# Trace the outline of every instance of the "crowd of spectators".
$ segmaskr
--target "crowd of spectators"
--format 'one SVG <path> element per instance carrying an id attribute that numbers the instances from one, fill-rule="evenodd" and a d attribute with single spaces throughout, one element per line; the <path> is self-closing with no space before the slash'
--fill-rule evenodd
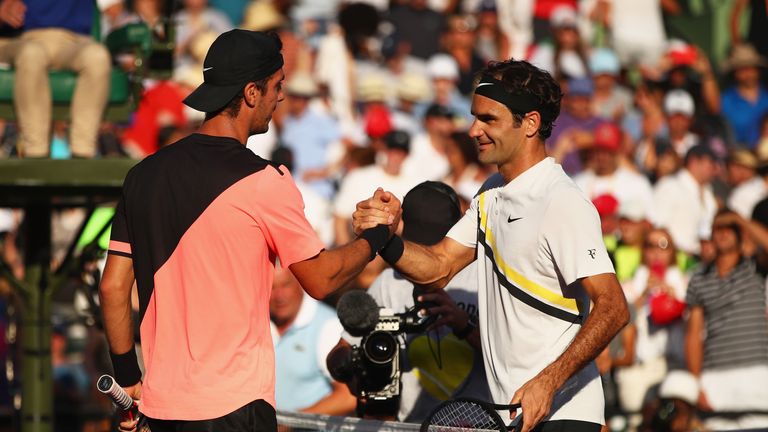
<path id="1" fill-rule="evenodd" d="M 60 13 L 48 13 L 39 2 L 0 0 L 0 62 L 17 71 L 14 101 L 18 122 L 0 120 L 1 157 L 145 157 L 196 129 L 204 115 L 181 104 L 184 97 L 202 82 L 205 54 L 217 35 L 235 27 L 279 33 L 284 45 L 286 101 L 279 105 L 266 134 L 251 137 L 246 145 L 257 154 L 289 167 L 305 200 L 307 218 L 329 248 L 352 238 L 350 219 L 356 204 L 380 186 L 401 198 L 423 180 L 443 181 L 455 189 L 465 207 L 496 168 L 479 163 L 473 140 L 468 135 L 475 72 L 490 61 L 512 57 L 526 59 L 551 73 L 564 89 L 563 107 L 547 145 L 550 153 L 594 203 L 602 219 L 604 236 L 635 318 L 601 358 L 612 429 L 685 430 L 702 427 L 719 412 L 740 428 L 765 427 L 766 406 L 747 401 L 768 401 L 765 382 L 749 376 L 768 377 L 768 334 L 766 292 L 768 261 L 768 20 L 765 1 L 735 0 L 727 23 L 693 22 L 729 35 L 730 45 L 724 57 L 715 52 L 704 37 L 710 29 L 672 38 L 668 22 L 713 2 L 696 0 L 366 0 L 353 3 L 340 0 L 79 0 L 53 2 Z M 107 92 L 109 67 L 132 71 L 136 59 L 122 55 L 112 56 L 93 37 L 93 14 L 100 14 L 100 38 L 128 24 L 145 23 L 157 38 L 175 38 L 171 79 L 143 77 L 143 94 L 129 123 L 98 122 Z M 86 302 L 75 288 L 57 300 L 62 306 L 52 348 L 63 401 L 92 400 L 93 377 L 105 368 L 96 331 L 72 322 L 94 323 Z M 51 121 L 47 69 L 70 69 L 79 75 L 70 124 Z M 16 235 L 23 217 L 18 210 L 0 209 L 3 256 L 18 277 L 24 275 Z M 63 239 L 58 254 L 64 253 L 84 214 L 69 210 L 56 217 L 53 233 Z M 387 265 L 376 259 L 350 288 L 367 289 Z M 13 376 L 0 395 L 0 404 L 13 404 Z M 685 427 L 668 420 L 672 411 L 701 414 L 685 416 Z M 12 325 L 6 314 L 0 321 L 7 328 Z M 749 340 L 739 328 L 750 329 Z"/>

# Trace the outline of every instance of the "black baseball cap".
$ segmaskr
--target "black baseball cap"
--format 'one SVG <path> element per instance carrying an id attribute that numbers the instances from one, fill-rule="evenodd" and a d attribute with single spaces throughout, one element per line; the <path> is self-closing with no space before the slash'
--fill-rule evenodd
<path id="1" fill-rule="evenodd" d="M 219 35 L 209 49 L 203 64 L 203 70 L 204 82 L 184 100 L 185 104 L 199 111 L 208 113 L 220 110 L 249 82 L 257 81 L 269 77 L 283 66 L 283 58 L 281 52 L 282 44 L 277 34 L 235 29 Z"/>
<path id="2" fill-rule="evenodd" d="M 406 131 L 395 130 L 388 133 L 384 136 L 384 140 L 385 144 L 388 149 L 398 149 L 409 153 L 410 147 L 410 136 Z"/>
<path id="3" fill-rule="evenodd" d="M 457 194 L 451 187 L 442 182 L 426 181 L 414 187 L 405 195 L 402 205 L 402 212 L 403 228 L 402 237 L 407 240 L 426 245 L 434 245 L 443 239 L 447 233 L 461 217 L 461 208 Z"/>

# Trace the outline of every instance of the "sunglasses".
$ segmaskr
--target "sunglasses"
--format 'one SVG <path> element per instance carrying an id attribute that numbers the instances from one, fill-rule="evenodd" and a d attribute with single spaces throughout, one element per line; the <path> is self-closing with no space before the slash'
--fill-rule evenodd
<path id="1" fill-rule="evenodd" d="M 665 250 L 669 248 L 670 244 L 669 240 L 666 238 L 662 237 L 655 242 L 651 240 L 646 241 L 644 246 L 647 248 L 655 248 L 663 250 Z"/>

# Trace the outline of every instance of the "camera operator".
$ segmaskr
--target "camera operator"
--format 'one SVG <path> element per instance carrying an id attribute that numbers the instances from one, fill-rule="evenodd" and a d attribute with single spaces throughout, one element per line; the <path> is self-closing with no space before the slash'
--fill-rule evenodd
<path id="1" fill-rule="evenodd" d="M 476 266 L 472 264 L 457 274 L 444 290 L 424 292 L 391 268 L 386 269 L 374 282 L 368 292 L 378 305 L 397 313 L 411 311 L 416 303 L 421 316 L 428 315 L 432 321 L 423 332 L 400 334 L 400 365 L 402 386 L 399 407 L 364 409 L 364 416 L 420 423 L 439 403 L 453 397 L 466 396 L 489 400 L 489 393 L 480 351 L 479 331 L 477 327 L 477 297 Z M 430 245 L 439 241 L 461 216 L 460 205 L 455 191 L 444 183 L 428 181 L 418 185 L 406 194 L 402 206 L 402 237 L 421 244 Z M 349 350 L 349 345 L 360 345 L 360 339 L 345 333 L 337 346 L 338 350 Z M 349 385 L 353 393 L 360 395 L 357 381 L 353 380 Z M 369 401 L 358 401 L 364 403 L 378 403 Z"/>

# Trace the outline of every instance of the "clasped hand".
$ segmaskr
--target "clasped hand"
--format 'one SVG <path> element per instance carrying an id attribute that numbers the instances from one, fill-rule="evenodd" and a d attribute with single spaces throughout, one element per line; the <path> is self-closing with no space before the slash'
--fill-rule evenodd
<path id="1" fill-rule="evenodd" d="M 394 234 L 398 227 L 402 213 L 401 204 L 398 198 L 394 196 L 391 192 L 386 192 L 382 188 L 378 188 L 372 197 L 358 203 L 355 211 L 352 216 L 353 220 L 353 229 L 355 234 L 359 235 L 366 229 L 375 227 L 380 224 L 390 227 L 390 234 Z"/>

